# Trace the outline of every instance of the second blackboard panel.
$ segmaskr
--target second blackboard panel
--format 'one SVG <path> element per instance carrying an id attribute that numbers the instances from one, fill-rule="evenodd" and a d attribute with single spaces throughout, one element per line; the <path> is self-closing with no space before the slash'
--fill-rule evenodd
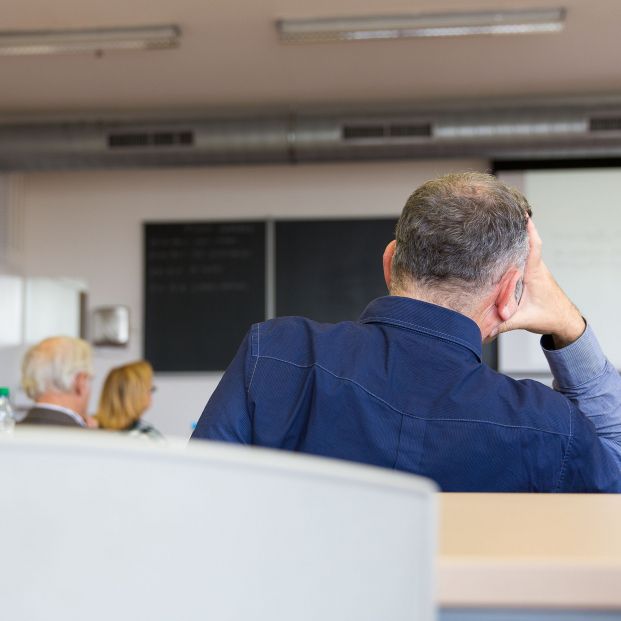
<path id="1" fill-rule="evenodd" d="M 382 257 L 385 247 L 394 237 L 396 218 L 388 219 L 298 220 L 276 221 L 276 316 L 302 315 L 321 322 L 334 322 L 357 319 L 368 303 L 373 299 L 387 294 L 382 268 Z"/>

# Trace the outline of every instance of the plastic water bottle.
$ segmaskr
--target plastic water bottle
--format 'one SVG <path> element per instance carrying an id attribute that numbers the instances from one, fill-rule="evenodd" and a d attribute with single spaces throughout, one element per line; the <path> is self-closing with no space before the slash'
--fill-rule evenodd
<path id="1" fill-rule="evenodd" d="M 10 395 L 9 389 L 5 387 L 0 387 L 0 434 L 9 434 L 13 432 L 15 425 L 15 418 L 11 404 L 9 399 Z"/>

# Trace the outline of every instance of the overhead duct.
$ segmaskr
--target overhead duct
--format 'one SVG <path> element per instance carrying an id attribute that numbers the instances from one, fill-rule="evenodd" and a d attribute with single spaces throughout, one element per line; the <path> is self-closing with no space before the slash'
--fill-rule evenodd
<path id="1" fill-rule="evenodd" d="M 171 166 L 268 162 L 288 162 L 288 120 L 263 120 L 259 122 L 248 120 L 231 121 L 135 122 L 97 122 L 61 123 L 0 126 L 0 170 L 29 170 Z"/>
<path id="2" fill-rule="evenodd" d="M 149 121 L 58 122 L 0 125 L 0 170 L 33 170 L 310 162 L 407 158 L 478 157 L 491 159 L 544 158 L 621 157 L 621 99 L 603 99 L 599 101 L 589 100 L 540 101 L 527 104 L 499 103 L 485 107 L 442 105 L 427 108 L 393 109 L 361 113 L 355 110 L 348 113 L 300 113 L 270 117 Z"/>

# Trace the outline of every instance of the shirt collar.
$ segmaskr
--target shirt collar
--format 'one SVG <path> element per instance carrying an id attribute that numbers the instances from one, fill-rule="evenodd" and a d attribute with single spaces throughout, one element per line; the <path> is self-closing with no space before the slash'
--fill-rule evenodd
<path id="1" fill-rule="evenodd" d="M 411 298 L 395 296 L 385 296 L 374 300 L 369 304 L 360 317 L 360 323 L 383 323 L 397 325 L 418 332 L 432 335 L 440 339 L 458 344 L 472 351 L 481 362 L 482 351 L 481 331 L 475 322 L 461 313 L 439 306 Z"/>
<path id="2" fill-rule="evenodd" d="M 70 409 L 59 405 L 42 402 L 37 402 L 35 407 L 39 407 L 56 411 L 66 414 L 81 426 L 86 427 L 85 422 L 77 413 Z"/>

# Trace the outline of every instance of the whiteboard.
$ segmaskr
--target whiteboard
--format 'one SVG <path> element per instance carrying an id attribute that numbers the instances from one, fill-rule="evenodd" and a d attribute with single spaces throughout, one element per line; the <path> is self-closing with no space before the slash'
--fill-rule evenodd
<path id="1" fill-rule="evenodd" d="M 28 278 L 26 282 L 25 331 L 25 340 L 29 343 L 35 343 L 45 338 L 56 335 L 60 335 L 76 337 L 80 337 L 80 299 L 81 291 L 85 288 L 84 284 L 70 279 L 60 278 Z"/>
<path id="2" fill-rule="evenodd" d="M 527 198 L 533 210 L 533 219 L 543 240 L 543 257 L 559 284 L 581 311 L 595 331 L 606 355 L 617 368 L 621 368 L 621 326 L 618 310 L 621 306 L 621 288 L 618 283 L 621 272 L 621 169 L 613 168 L 589 169 L 542 170 L 498 174 L 502 180 L 521 189 Z M 539 344 L 540 336 L 520 331 L 499 336 L 499 370 L 506 373 L 548 373 L 548 366 Z"/>
<path id="3" fill-rule="evenodd" d="M 0 275 L 0 348 L 20 345 L 22 340 L 22 312 L 23 290 L 23 279 L 17 276 L 7 275 Z"/>

